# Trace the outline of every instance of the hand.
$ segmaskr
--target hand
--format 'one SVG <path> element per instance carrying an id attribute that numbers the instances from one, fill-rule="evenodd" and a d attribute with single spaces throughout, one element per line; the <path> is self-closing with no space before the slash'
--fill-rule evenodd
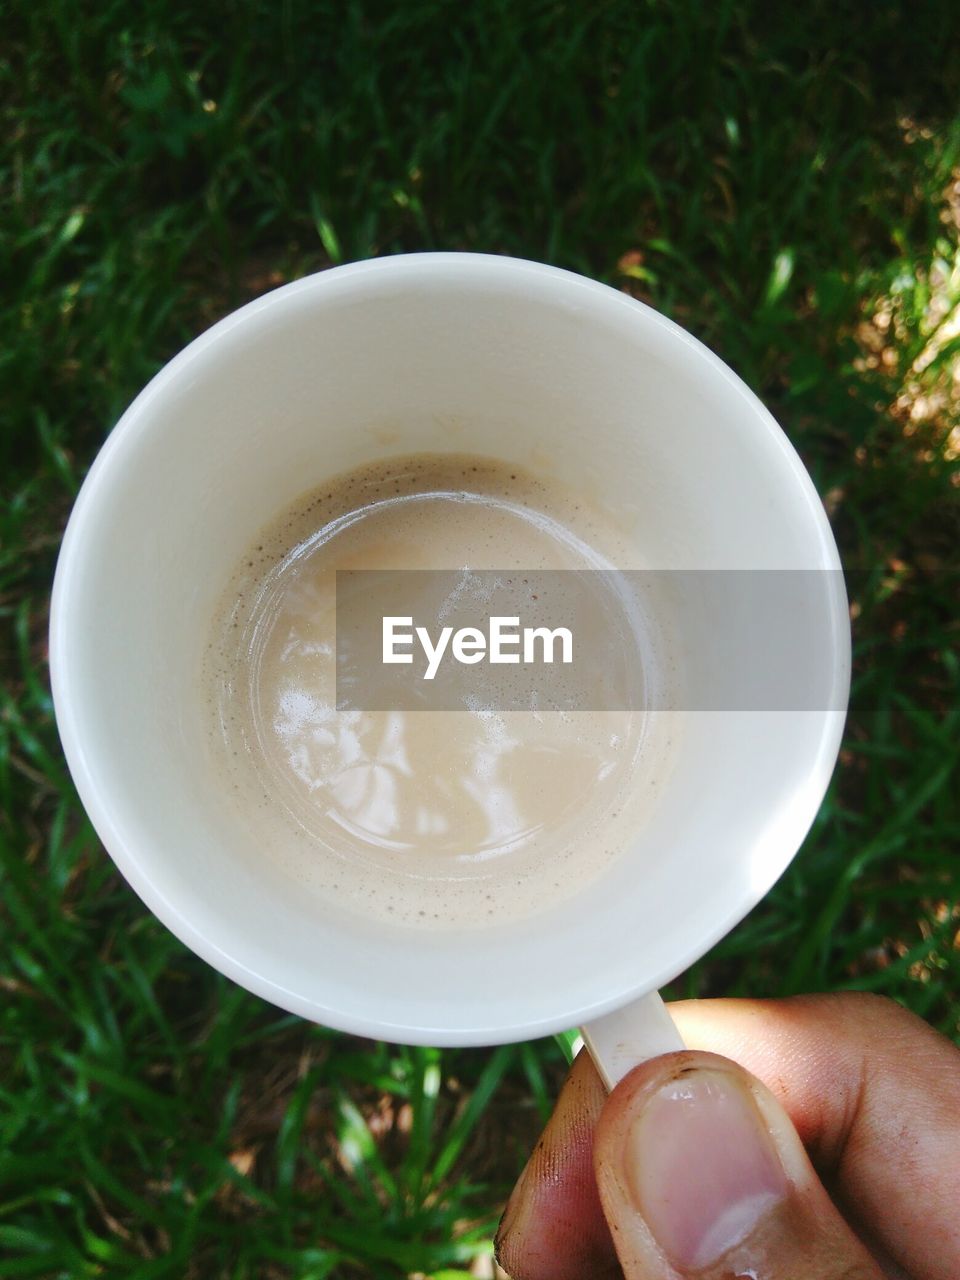
<path id="1" fill-rule="evenodd" d="M 939 1280 L 960 1279 L 960 1051 L 915 1016 L 879 997 L 845 994 L 772 1001 L 722 1000 L 681 1002 L 670 1007 L 690 1051 L 666 1055 L 637 1067 L 608 1096 L 586 1051 L 577 1058 L 542 1137 L 509 1200 L 497 1240 L 498 1258 L 514 1280 L 679 1280 L 877 1280 L 882 1277 Z"/>

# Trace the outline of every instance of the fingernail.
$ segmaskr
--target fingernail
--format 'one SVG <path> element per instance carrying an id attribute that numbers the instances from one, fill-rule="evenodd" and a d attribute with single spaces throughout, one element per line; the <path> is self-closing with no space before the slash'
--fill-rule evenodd
<path id="1" fill-rule="evenodd" d="M 776 1148 L 753 1096 L 732 1074 L 699 1069 L 685 1074 L 654 1093 L 629 1129 L 624 1152 L 624 1176 L 630 1196 L 662 1250 L 675 1267 L 693 1270 L 708 1266 L 752 1232 L 759 1220 L 787 1195 L 788 1185 Z"/>

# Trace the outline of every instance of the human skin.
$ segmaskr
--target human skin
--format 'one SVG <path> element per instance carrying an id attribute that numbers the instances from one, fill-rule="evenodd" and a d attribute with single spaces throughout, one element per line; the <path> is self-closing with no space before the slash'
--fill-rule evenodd
<path id="1" fill-rule="evenodd" d="M 956 1280 L 960 1275 L 960 1050 L 912 1014 L 880 997 L 849 993 L 771 1001 L 724 1000 L 681 1002 L 670 1007 L 689 1051 L 651 1060 L 632 1071 L 609 1096 L 586 1052 L 575 1061 L 551 1118 L 506 1208 L 497 1243 L 500 1262 L 514 1280 L 623 1277 L 631 1280 L 838 1280 Z"/>

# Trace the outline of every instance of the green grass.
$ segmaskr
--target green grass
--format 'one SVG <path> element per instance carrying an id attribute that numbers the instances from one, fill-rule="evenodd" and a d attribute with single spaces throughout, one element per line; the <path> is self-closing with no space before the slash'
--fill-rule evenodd
<path id="1" fill-rule="evenodd" d="M 213 9 L 157 2 L 71 7 L 59 0 L 15 1 L 7 14 L 0 70 L 2 120 L 0 543 L 3 684 L 0 735 L 0 1276 L 275 1277 L 458 1275 L 489 1251 L 490 1229 L 561 1079 L 564 1058 L 554 1041 L 485 1052 L 413 1050 L 359 1041 L 286 1017 L 212 973 L 151 919 L 111 868 L 80 808 L 61 759 L 48 693 L 45 644 L 48 593 L 59 536 L 84 471 L 124 404 L 173 352 L 218 316 L 275 284 L 345 259 L 424 248 L 483 250 L 546 259 L 613 283 L 675 317 L 715 348 L 768 403 L 804 457 L 832 514 L 857 609 L 854 701 L 839 771 L 814 829 L 790 871 L 753 916 L 674 986 L 678 995 L 864 988 L 892 995 L 953 1037 L 960 1035 L 957 586 L 959 342 L 948 315 L 960 299 L 960 12 L 953 2 L 807 5 L 594 2 L 233 3 Z"/>

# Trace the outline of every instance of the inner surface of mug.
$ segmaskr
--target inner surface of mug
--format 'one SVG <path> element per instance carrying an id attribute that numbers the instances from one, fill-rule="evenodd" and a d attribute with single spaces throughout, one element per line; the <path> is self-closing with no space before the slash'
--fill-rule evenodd
<path id="1" fill-rule="evenodd" d="M 517 924 L 431 934 L 373 924 L 318 904 L 262 852 L 209 765 L 197 673 L 216 603 L 235 564 L 261 527 L 296 497 L 338 473 L 388 455 L 428 452 L 482 453 L 555 478 L 618 510 L 635 535 L 637 570 L 837 570 L 836 550 L 812 484 L 783 435 L 750 392 L 708 351 L 657 314 L 602 286 L 535 264 L 466 255 L 420 255 L 340 268 L 278 290 L 223 321 L 171 363 L 129 409 L 92 471 L 71 521 L 57 573 L 51 651 L 57 712 L 71 769 L 96 827 L 130 883 L 176 934 L 223 971 L 283 1007 L 348 1030 L 431 1043 L 484 1043 L 543 1033 L 576 1024 L 676 975 L 752 907 L 792 858 L 820 803 L 839 745 L 849 646 L 842 594 L 831 594 L 809 630 L 832 691 L 819 705 L 706 710 L 695 702 L 656 711 L 665 764 L 630 847 L 581 895 Z M 744 635 L 693 611 L 673 618 L 680 683 L 708 679 L 711 653 L 750 670 Z"/>

